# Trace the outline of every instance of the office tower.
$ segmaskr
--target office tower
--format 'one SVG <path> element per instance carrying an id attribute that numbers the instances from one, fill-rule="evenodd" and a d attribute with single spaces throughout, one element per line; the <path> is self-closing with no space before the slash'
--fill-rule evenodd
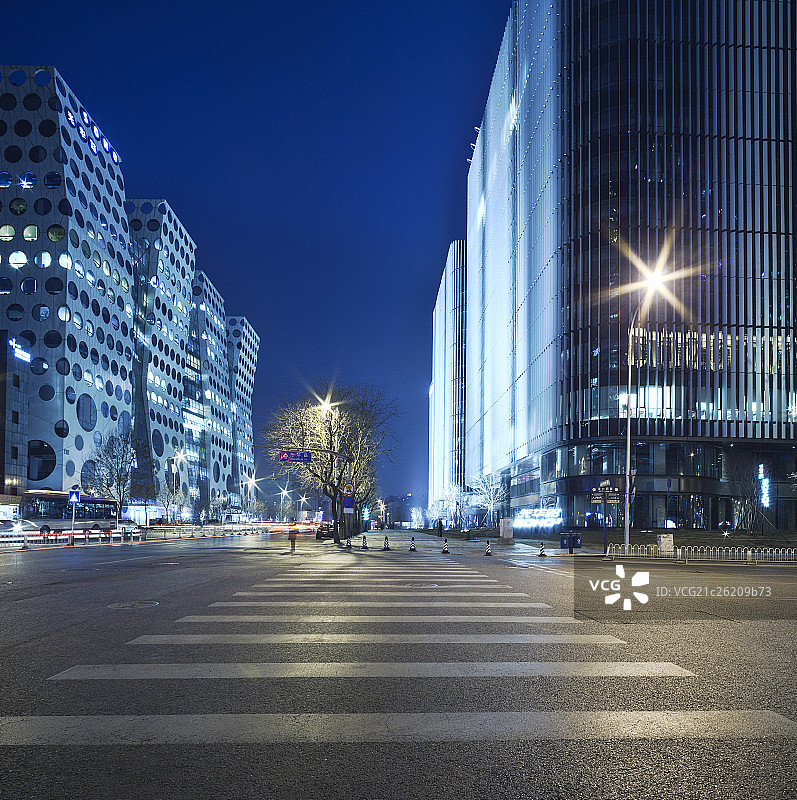
<path id="1" fill-rule="evenodd" d="M 0 66 L 0 306 L 4 356 L 3 458 L 4 494 L 17 495 L 27 488 L 60 490 L 90 482 L 95 464 L 90 455 L 107 434 L 130 428 L 132 407 L 131 372 L 133 361 L 133 304 L 129 230 L 123 207 L 125 186 L 118 152 L 54 67 Z"/>
<path id="2" fill-rule="evenodd" d="M 758 527 L 794 527 L 797 522 L 788 474 L 794 472 L 797 393 L 794 380 L 795 174 L 796 11 L 794 4 L 756 0 L 743 3 L 710 3 L 675 0 L 591 2 L 556 0 L 552 3 L 515 3 L 511 9 L 470 167 L 467 199 L 466 474 L 499 473 L 511 482 L 513 508 L 555 507 L 566 524 L 590 525 L 597 519 L 589 493 L 602 481 L 625 488 L 627 415 L 630 411 L 631 469 L 635 479 L 634 527 L 716 527 L 738 525 L 744 504 L 755 501 Z M 608 508 L 610 525 L 622 523 L 623 503 Z M 660 289 L 648 295 L 652 273 Z"/>
<path id="3" fill-rule="evenodd" d="M 450 245 L 433 315 L 432 381 L 429 392 L 429 478 L 428 501 L 430 507 L 448 497 L 452 488 L 464 489 L 464 432 L 465 306 L 466 246 L 464 241 L 454 241 Z"/>
<path id="4" fill-rule="evenodd" d="M 255 476 L 254 443 L 252 423 L 252 397 L 260 338 L 249 322 L 245 317 L 226 317 L 226 328 L 229 383 L 231 399 L 230 407 L 233 431 L 232 437 L 234 444 L 231 473 L 233 480 L 233 494 L 237 496 L 234 501 L 237 506 L 246 505 L 249 500 L 255 499 L 255 486 L 245 484 Z"/>

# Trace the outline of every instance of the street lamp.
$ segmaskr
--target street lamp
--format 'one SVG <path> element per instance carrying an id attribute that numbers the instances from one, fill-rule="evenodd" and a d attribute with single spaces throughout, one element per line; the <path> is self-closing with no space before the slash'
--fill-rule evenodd
<path id="1" fill-rule="evenodd" d="M 674 229 L 667 232 L 662 248 L 652 268 L 623 241 L 619 242 L 619 249 L 637 269 L 642 279 L 630 283 L 621 289 L 619 293 L 629 293 L 643 289 L 644 292 L 629 322 L 628 332 L 627 363 L 625 494 L 624 533 L 624 553 L 628 555 L 629 545 L 630 519 L 631 445 L 631 373 L 633 338 L 634 330 L 639 320 L 644 318 L 655 296 L 659 295 L 669 302 L 677 312 L 684 314 L 684 306 L 665 284 L 674 280 L 687 277 L 698 271 L 700 267 L 689 267 L 675 271 L 664 272 L 672 248 L 674 237 Z"/>

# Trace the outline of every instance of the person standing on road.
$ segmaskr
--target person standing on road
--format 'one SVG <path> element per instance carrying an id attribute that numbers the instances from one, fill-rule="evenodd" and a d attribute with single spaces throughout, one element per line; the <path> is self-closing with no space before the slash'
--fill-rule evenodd
<path id="1" fill-rule="evenodd" d="M 437 525 L 437 533 L 438 537 L 442 537 L 443 533 L 443 523 L 441 518 L 438 518 Z"/>
<path id="2" fill-rule="evenodd" d="M 295 529 L 291 529 L 289 533 L 290 549 L 290 553 L 293 554 L 295 553 L 296 542 L 297 534 Z"/>

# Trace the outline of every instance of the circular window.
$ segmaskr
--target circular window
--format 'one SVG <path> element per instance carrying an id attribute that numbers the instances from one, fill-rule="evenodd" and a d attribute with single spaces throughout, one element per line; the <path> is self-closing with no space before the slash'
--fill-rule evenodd
<path id="1" fill-rule="evenodd" d="M 12 177 L 10 173 L 3 170 L 0 174 L 0 188 L 10 188 L 12 181 Z"/>
<path id="2" fill-rule="evenodd" d="M 23 214 L 27 209 L 27 203 L 24 199 L 20 198 L 15 198 L 10 201 L 8 206 L 11 213 L 18 216 Z"/>
<path id="3" fill-rule="evenodd" d="M 59 257 L 59 265 L 65 269 L 70 270 L 73 263 L 71 255 L 68 253 L 62 253 Z"/>
<path id="4" fill-rule="evenodd" d="M 91 431 L 96 427 L 97 419 L 97 410 L 94 400 L 87 394 L 81 394 L 77 402 L 77 414 L 79 423 L 85 431 Z"/>
<path id="5" fill-rule="evenodd" d="M 54 388 L 49 384 L 45 384 L 40 387 L 39 392 L 38 392 L 40 399 L 46 402 L 52 400 L 55 394 Z"/>
<path id="6" fill-rule="evenodd" d="M 18 304 L 12 304 L 7 307 L 6 314 L 7 318 L 12 321 L 19 321 L 23 319 L 24 315 L 24 310 L 22 306 Z"/>
<path id="7" fill-rule="evenodd" d="M 17 136 L 22 137 L 28 136 L 32 130 L 32 126 L 30 122 L 26 119 L 19 119 L 14 125 L 14 131 Z"/>
<path id="8" fill-rule="evenodd" d="M 153 450 L 158 457 L 162 457 L 164 452 L 164 442 L 161 433 L 157 429 L 152 432 L 152 440 Z"/>
<path id="9" fill-rule="evenodd" d="M 68 386 L 65 391 L 65 397 L 67 401 L 71 404 L 75 403 L 76 397 L 76 393 L 74 387 Z"/>
<path id="10" fill-rule="evenodd" d="M 71 312 L 68 306 L 62 305 L 58 310 L 58 318 L 63 322 L 68 322 L 71 317 Z"/>
<path id="11" fill-rule="evenodd" d="M 27 255 L 21 251 L 16 251 L 11 253 L 9 257 L 9 263 L 12 268 L 16 269 L 20 269 L 26 265 L 28 261 Z"/>
<path id="12" fill-rule="evenodd" d="M 12 110 L 16 107 L 17 103 L 16 97 L 9 93 L 3 93 L 0 97 L 0 109 L 8 111 Z"/>
<path id="13" fill-rule="evenodd" d="M 28 242 L 34 242 L 38 239 L 39 233 L 39 229 L 37 225 L 26 225 L 23 230 L 23 239 Z"/>
<path id="14" fill-rule="evenodd" d="M 63 341 L 62 335 L 57 330 L 51 330 L 44 335 L 43 339 L 45 346 L 52 349 L 60 347 Z"/>
<path id="15" fill-rule="evenodd" d="M 29 152 L 29 156 L 30 160 L 34 163 L 40 163 L 44 161 L 47 155 L 46 149 L 43 147 L 38 145 L 31 148 Z"/>
<path id="16" fill-rule="evenodd" d="M 51 189 L 55 189 L 61 186 L 63 181 L 62 177 L 59 173 L 55 172 L 50 172 L 45 175 L 43 180 L 45 187 Z"/>
<path id="17" fill-rule="evenodd" d="M 29 481 L 40 481 L 45 479 L 51 475 L 56 465 L 56 457 L 55 452 L 49 444 L 41 440 L 32 440 L 28 442 L 28 465 L 27 476 Z"/>
<path id="18" fill-rule="evenodd" d="M 42 304 L 38 304 L 33 307 L 31 312 L 33 317 L 35 321 L 43 322 L 50 318 L 50 310 L 48 306 Z"/>
<path id="19" fill-rule="evenodd" d="M 51 74 L 48 70 L 44 69 L 40 69 L 35 72 L 33 76 L 34 83 L 39 86 L 45 86 L 49 84 L 51 80 Z"/>
<path id="20" fill-rule="evenodd" d="M 39 267 L 43 269 L 47 268 L 52 264 L 52 258 L 49 252 L 44 251 L 40 251 L 34 258 L 34 263 Z"/>
<path id="21" fill-rule="evenodd" d="M 50 200 L 46 198 L 39 198 L 34 202 L 33 207 L 35 212 L 40 215 L 45 215 L 49 213 L 52 208 L 52 204 Z"/>
<path id="22" fill-rule="evenodd" d="M 49 119 L 45 119 L 40 122 L 38 127 L 40 134 L 44 137 L 50 137 L 54 135 L 57 130 L 57 126 L 54 121 Z"/>
<path id="23" fill-rule="evenodd" d="M 75 448 L 79 451 L 82 451 L 84 447 L 84 438 L 80 435 L 76 435 L 74 441 Z"/>
<path id="24" fill-rule="evenodd" d="M 27 295 L 31 295 L 35 293 L 37 289 L 37 282 L 35 278 L 28 277 L 23 279 L 20 286 L 22 292 Z"/>
<path id="25" fill-rule="evenodd" d="M 30 365 L 31 372 L 35 375 L 43 375 L 49 368 L 49 364 L 43 357 L 38 357 L 33 359 Z"/>
<path id="26" fill-rule="evenodd" d="M 16 86 L 20 86 L 24 84 L 27 77 L 25 73 L 21 68 L 16 70 L 12 71 L 8 77 L 9 82 Z"/>
<path id="27" fill-rule="evenodd" d="M 73 323 L 78 330 L 81 330 L 83 326 L 83 318 L 81 314 L 76 311 L 73 315 Z"/>
<path id="28" fill-rule="evenodd" d="M 81 466 L 80 478 L 81 484 L 84 489 L 89 490 L 95 487 L 97 483 L 96 476 L 96 463 L 92 460 L 88 460 Z"/>
<path id="29" fill-rule="evenodd" d="M 8 294 L 12 291 L 13 287 L 13 283 L 10 278 L 4 277 L 0 277 L 0 295 L 4 295 Z"/>
<path id="30" fill-rule="evenodd" d="M 53 154 L 54 159 L 59 163 L 65 165 L 69 162 L 65 150 L 60 145 L 54 149 Z"/>
<path id="31" fill-rule="evenodd" d="M 82 370 L 79 364 L 75 363 L 72 367 L 72 376 L 75 381 L 81 381 L 83 376 Z"/>
<path id="32" fill-rule="evenodd" d="M 37 182 L 37 178 L 34 172 L 27 171 L 21 174 L 19 180 L 19 185 L 24 189 L 30 189 L 34 188 Z"/>
<path id="33" fill-rule="evenodd" d="M 15 163 L 19 161 L 22 157 L 22 151 L 17 145 L 13 145 L 6 148 L 4 152 L 4 156 L 6 160 L 10 163 Z"/>
<path id="34" fill-rule="evenodd" d="M 70 368 L 69 361 L 65 358 L 59 358 L 55 365 L 56 371 L 63 376 L 67 376 L 70 372 Z M 46 335 L 45 338 L 46 341 Z"/>
<path id="35" fill-rule="evenodd" d="M 65 235 L 65 231 L 64 227 L 58 224 L 56 224 L 49 227 L 47 233 L 49 239 L 54 242 L 59 242 L 63 239 Z"/>
<path id="36" fill-rule="evenodd" d="M 65 439 L 69 434 L 69 426 L 66 420 L 61 419 L 55 423 L 54 428 L 56 435 L 60 438 Z"/>
<path id="37" fill-rule="evenodd" d="M 0 227 L 0 241 L 6 241 L 4 242 L 12 241 L 15 235 L 15 230 L 13 226 L 6 224 L 1 226 Z"/>
<path id="38" fill-rule="evenodd" d="M 75 465 L 72 460 L 68 460 L 65 465 L 65 469 L 66 473 L 70 477 L 74 475 L 75 471 Z"/>

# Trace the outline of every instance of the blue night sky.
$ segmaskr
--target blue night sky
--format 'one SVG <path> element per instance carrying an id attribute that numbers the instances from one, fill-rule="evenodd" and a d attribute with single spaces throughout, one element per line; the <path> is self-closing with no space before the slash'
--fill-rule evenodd
<path id="1" fill-rule="evenodd" d="M 257 432 L 276 401 L 302 391 L 303 383 L 334 375 L 340 381 L 381 384 L 401 407 L 399 463 L 381 470 L 382 492 L 426 494 L 431 315 L 449 241 L 464 237 L 467 160 L 481 118 L 510 3 L 506 0 L 427 0 L 276 3 L 167 3 L 43 2 L 11 3 L 3 7 L 3 64 L 55 64 L 122 156 L 128 197 L 166 197 L 198 244 L 198 267 L 208 272 L 226 300 L 227 314 L 246 314 L 261 337 L 253 422 Z"/>

